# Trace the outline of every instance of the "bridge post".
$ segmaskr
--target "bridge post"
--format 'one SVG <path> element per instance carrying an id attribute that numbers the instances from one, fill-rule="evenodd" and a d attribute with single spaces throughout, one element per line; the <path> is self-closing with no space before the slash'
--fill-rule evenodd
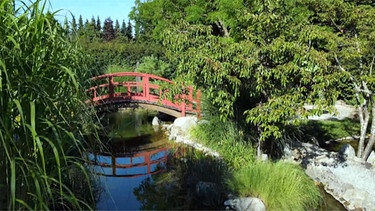
<path id="1" fill-rule="evenodd" d="M 201 90 L 198 90 L 196 96 L 196 111 L 198 116 L 197 117 L 199 120 L 201 116 Z"/>
<path id="2" fill-rule="evenodd" d="M 182 116 L 186 116 L 186 105 L 185 100 L 184 98 L 182 103 L 181 101 L 181 114 Z"/>
<path id="3" fill-rule="evenodd" d="M 144 76 L 142 77 L 143 83 L 143 90 L 144 88 L 143 92 L 144 96 L 147 100 L 150 100 L 149 95 L 149 78 L 148 76 Z"/>
<path id="4" fill-rule="evenodd" d="M 190 85 L 188 88 L 189 91 L 188 96 L 188 103 L 189 101 L 188 108 L 189 110 L 193 110 L 193 89 Z"/>
<path id="5" fill-rule="evenodd" d="M 109 93 L 110 99 L 113 99 L 114 97 L 114 85 L 113 76 L 109 76 L 108 78 L 109 82 Z"/>

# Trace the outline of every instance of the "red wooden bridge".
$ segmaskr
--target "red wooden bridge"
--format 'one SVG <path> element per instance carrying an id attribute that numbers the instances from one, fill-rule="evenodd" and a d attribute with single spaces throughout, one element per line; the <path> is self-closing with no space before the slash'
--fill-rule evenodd
<path id="1" fill-rule="evenodd" d="M 166 97 L 170 91 L 166 89 L 167 85 L 174 84 L 172 81 L 155 75 L 135 72 L 120 72 L 118 73 L 108 74 L 97 76 L 91 79 L 96 85 L 86 90 L 90 97 L 92 102 L 95 107 L 118 105 L 126 107 L 141 107 L 162 112 L 176 117 L 185 116 L 188 114 L 200 115 L 200 90 L 196 91 L 191 87 L 179 87 L 180 93 L 172 96 L 173 101 Z"/>

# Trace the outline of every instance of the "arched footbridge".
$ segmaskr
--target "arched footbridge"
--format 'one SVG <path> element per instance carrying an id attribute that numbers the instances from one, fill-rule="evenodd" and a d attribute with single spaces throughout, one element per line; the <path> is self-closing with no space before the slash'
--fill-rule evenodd
<path id="1" fill-rule="evenodd" d="M 180 93 L 168 98 L 166 97 L 170 91 L 166 88 L 170 84 L 174 84 L 172 81 L 155 75 L 135 72 L 118 72 L 120 73 L 107 74 L 94 77 L 90 79 L 95 85 L 88 89 L 86 91 L 90 98 L 86 103 L 91 103 L 98 109 L 103 108 L 136 107 L 140 107 L 165 113 L 175 117 L 185 116 L 189 114 L 200 116 L 200 90 L 195 90 L 191 87 L 179 87 Z M 171 97 L 174 100 L 170 100 Z"/>

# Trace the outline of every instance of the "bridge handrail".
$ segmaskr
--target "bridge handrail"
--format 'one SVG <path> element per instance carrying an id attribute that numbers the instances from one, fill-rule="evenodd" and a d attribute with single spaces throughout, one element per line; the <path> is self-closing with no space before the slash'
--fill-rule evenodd
<path id="1" fill-rule="evenodd" d="M 139 77 L 145 77 L 152 78 L 163 81 L 173 84 L 174 84 L 173 81 L 163 78 L 159 76 L 154 75 L 146 73 L 134 72 L 120 72 L 116 73 L 111 73 L 98 76 L 92 77 L 91 80 L 93 80 L 93 81 L 105 78 L 114 77 L 132 76 Z"/>
<path id="2" fill-rule="evenodd" d="M 97 105 L 103 103 L 119 102 L 124 99 L 135 101 L 147 101 L 151 103 L 161 102 L 163 106 L 170 107 L 181 112 L 181 116 L 185 116 L 187 111 L 200 115 L 200 91 L 196 91 L 196 96 L 195 98 L 193 88 L 189 86 L 181 88 L 188 92 L 175 95 L 173 99 L 181 99 L 183 102 L 176 102 L 166 99 L 163 93 L 169 92 L 166 90 L 162 90 L 162 86 L 152 83 L 155 80 L 166 82 L 170 84 L 174 84 L 173 81 L 154 75 L 146 73 L 132 72 L 119 72 L 117 73 L 112 73 L 96 76 L 91 78 L 92 81 L 96 81 L 102 79 L 106 79 L 107 81 L 89 88 L 85 91 L 88 93 L 92 92 L 93 98 L 89 101 L 96 103 Z M 142 78 L 138 81 L 114 81 L 114 79 L 119 77 L 137 77 Z M 108 93 L 98 96 L 97 89 L 103 88 L 108 91 Z M 116 92 L 115 87 L 127 87 L 127 91 L 123 92 Z M 142 91 L 131 91 L 131 87 L 137 87 L 142 88 Z M 159 90 L 159 94 L 157 95 L 151 93 L 151 90 Z M 155 79 L 151 81 L 150 79 Z"/>

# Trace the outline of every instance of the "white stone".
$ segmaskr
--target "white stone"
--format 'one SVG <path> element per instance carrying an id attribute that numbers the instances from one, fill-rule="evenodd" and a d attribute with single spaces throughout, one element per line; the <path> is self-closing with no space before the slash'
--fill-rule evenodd
<path id="1" fill-rule="evenodd" d="M 224 202 L 224 205 L 238 211 L 266 211 L 266 208 L 263 202 L 258 198 L 248 197 L 244 197 L 246 198 L 240 198 L 230 199 Z"/>
<path id="2" fill-rule="evenodd" d="M 349 144 L 344 144 L 346 145 L 343 145 L 339 151 L 339 154 L 347 158 L 348 159 L 353 159 L 355 156 L 355 151 L 353 147 Z"/>
<path id="3" fill-rule="evenodd" d="M 373 151 L 372 151 L 369 156 L 367 160 L 367 162 L 372 164 L 375 165 L 375 152 Z"/>
<path id="4" fill-rule="evenodd" d="M 263 161 L 267 161 L 268 159 L 268 155 L 266 154 L 262 154 L 261 157 L 262 162 Z"/>
<path id="5" fill-rule="evenodd" d="M 180 136 L 189 137 L 189 133 L 193 126 L 196 126 L 198 121 L 196 117 L 178 117 L 180 118 L 176 118 L 170 131 L 170 139 L 173 140 L 178 136 Z"/>
<path id="6" fill-rule="evenodd" d="M 155 116 L 152 121 L 152 125 L 155 126 L 159 126 L 161 121 L 159 119 L 157 116 Z"/>

